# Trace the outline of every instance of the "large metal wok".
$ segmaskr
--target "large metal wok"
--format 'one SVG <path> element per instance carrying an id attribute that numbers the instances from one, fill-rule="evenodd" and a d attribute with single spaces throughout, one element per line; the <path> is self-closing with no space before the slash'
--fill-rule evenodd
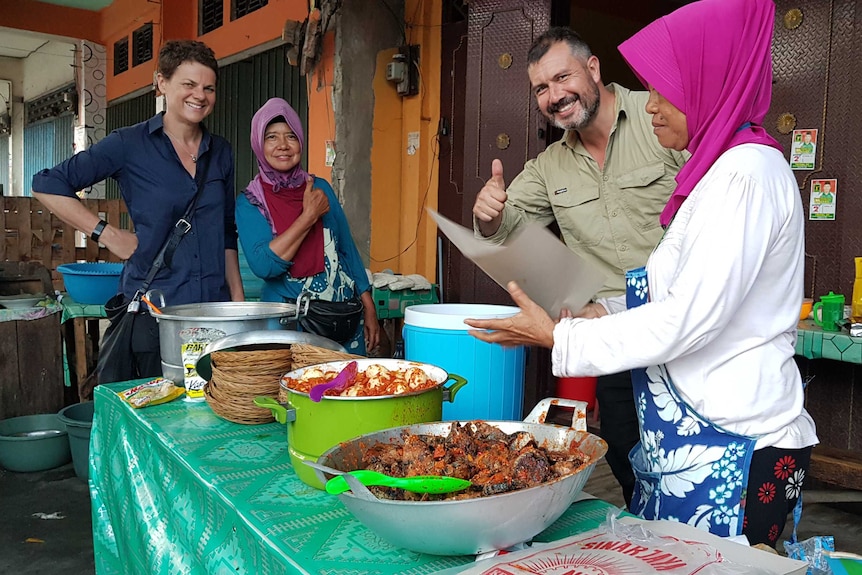
<path id="1" fill-rule="evenodd" d="M 529 540 L 547 528 L 563 514 L 581 491 L 597 463 L 606 454 L 607 446 L 604 440 L 586 431 L 585 420 L 586 402 L 549 398 L 539 403 L 524 421 L 488 421 L 509 434 L 524 431 L 532 434 L 539 445 L 554 450 L 578 450 L 590 456 L 591 463 L 574 474 L 531 488 L 496 495 L 464 500 L 417 502 L 362 498 L 348 491 L 338 496 L 357 519 L 383 539 L 394 545 L 418 552 L 440 555 L 476 554 L 509 547 Z M 377 442 L 402 443 L 401 434 L 403 430 L 419 435 L 447 436 L 453 422 L 410 425 L 367 434 L 341 444 L 323 453 L 317 463 L 342 471 L 359 469 L 363 450 Z M 543 423 L 550 405 L 575 406 L 575 415 L 572 428 Z M 322 484 L 333 476 L 315 469 Z"/>

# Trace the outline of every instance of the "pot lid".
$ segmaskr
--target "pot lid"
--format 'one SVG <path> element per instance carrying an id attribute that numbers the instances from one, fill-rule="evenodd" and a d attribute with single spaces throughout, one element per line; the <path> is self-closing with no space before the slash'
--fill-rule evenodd
<path id="1" fill-rule="evenodd" d="M 343 346 L 327 338 L 314 334 L 289 330 L 256 330 L 232 334 L 209 343 L 204 350 L 196 364 L 197 373 L 208 381 L 212 378 L 211 359 L 211 353 L 218 351 L 237 351 L 247 348 L 265 349 L 269 346 L 274 347 L 284 347 L 291 344 L 300 343 L 312 345 L 326 349 L 346 353 L 347 351 Z"/>
<path id="2" fill-rule="evenodd" d="M 229 320 L 243 320 L 266 319 L 280 317 L 297 316 L 297 304 L 285 302 L 229 302 L 208 302 L 167 306 L 161 307 L 161 313 L 157 314 L 149 313 L 159 320 L 193 320 L 197 322 L 217 322 Z"/>

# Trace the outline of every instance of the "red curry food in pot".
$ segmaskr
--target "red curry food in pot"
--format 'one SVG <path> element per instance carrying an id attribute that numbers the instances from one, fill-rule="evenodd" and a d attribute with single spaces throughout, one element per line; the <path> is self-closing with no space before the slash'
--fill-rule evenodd
<path id="1" fill-rule="evenodd" d="M 342 391 L 328 390 L 323 394 L 327 397 L 363 397 L 397 395 L 416 392 L 436 387 L 438 383 L 429 377 L 425 371 L 418 367 L 414 367 L 403 369 L 389 369 L 379 364 L 371 364 L 363 371 L 358 372 L 355 378 Z M 316 385 L 329 382 L 338 374 L 338 370 L 325 371 L 319 367 L 312 366 L 306 369 L 299 378 L 285 377 L 283 381 L 290 390 L 306 393 Z"/>
<path id="2" fill-rule="evenodd" d="M 395 488 L 381 487 L 369 487 L 378 497 L 388 499 L 426 501 L 466 499 L 494 495 L 535 486 L 573 474 L 587 466 L 591 457 L 579 451 L 556 451 L 537 445 L 535 438 L 528 432 L 507 433 L 485 422 L 473 421 L 462 424 L 454 422 L 447 436 L 416 435 L 406 431 L 402 432 L 403 445 L 378 442 L 363 449 L 362 468 L 398 477 L 425 475 L 450 476 L 469 480 L 473 485 L 465 491 L 439 495 L 414 493 Z"/>

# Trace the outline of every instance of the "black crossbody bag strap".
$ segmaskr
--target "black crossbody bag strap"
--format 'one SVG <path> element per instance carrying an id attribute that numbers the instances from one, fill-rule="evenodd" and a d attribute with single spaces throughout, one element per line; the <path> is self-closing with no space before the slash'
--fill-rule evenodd
<path id="1" fill-rule="evenodd" d="M 191 222 L 197 202 L 207 181 L 207 170 L 211 154 L 207 153 L 201 158 L 201 162 L 196 165 L 201 176 L 198 182 L 197 191 L 182 216 L 176 223 L 160 249 L 148 273 L 142 286 L 137 293 L 135 299 L 146 293 L 152 281 L 160 269 L 166 266 L 170 267 L 174 253 L 183 237 L 191 230 L 192 226 Z"/>

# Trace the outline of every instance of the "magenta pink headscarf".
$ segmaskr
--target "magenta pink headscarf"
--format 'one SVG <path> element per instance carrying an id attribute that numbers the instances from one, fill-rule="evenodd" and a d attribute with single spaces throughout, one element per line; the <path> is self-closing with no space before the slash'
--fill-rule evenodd
<path id="1" fill-rule="evenodd" d="M 257 206 L 269 223 L 275 237 L 287 230 L 303 211 L 303 199 L 308 173 L 298 164 L 287 172 L 276 171 L 266 160 L 264 152 L 264 138 L 267 126 L 275 119 L 282 117 L 300 142 L 300 149 L 304 149 L 304 135 L 300 118 L 293 108 L 282 98 L 271 98 L 256 112 L 252 119 L 250 139 L 252 148 L 257 159 L 259 173 L 249 184 L 245 191 L 253 205 Z M 324 249 L 323 222 L 318 218 L 301 243 L 292 261 L 291 274 L 294 279 L 312 276 L 324 270 Z"/>
<path id="2" fill-rule="evenodd" d="M 300 118 L 293 108 L 284 100 L 280 98 L 271 98 L 256 112 L 252 119 L 250 139 L 252 148 L 256 156 L 259 169 L 259 177 L 268 183 L 272 184 L 276 191 L 282 187 L 289 187 L 293 188 L 305 185 L 307 174 L 299 164 L 287 172 L 280 172 L 273 169 L 265 159 L 263 149 L 265 129 L 275 118 L 283 117 L 289 127 L 295 134 L 300 144 L 300 150 L 304 149 L 304 135 Z"/>
<path id="3" fill-rule="evenodd" d="M 771 50 L 775 8 L 773 0 L 702 0 L 687 5 L 652 23 L 619 46 L 621 54 L 645 86 L 650 86 L 686 115 L 690 141 L 687 148 L 693 155 L 676 177 L 677 186 L 660 217 L 661 224 L 666 227 L 692 190 L 722 153 L 733 147 L 746 143 L 757 143 L 781 149 L 779 143 L 767 134 L 762 124 L 771 102 L 772 67 Z"/>

